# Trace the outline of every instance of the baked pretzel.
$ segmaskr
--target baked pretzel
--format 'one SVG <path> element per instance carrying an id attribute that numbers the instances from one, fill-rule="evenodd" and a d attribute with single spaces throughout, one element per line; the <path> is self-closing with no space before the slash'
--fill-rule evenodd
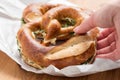
<path id="1" fill-rule="evenodd" d="M 80 14 L 79 10 L 76 9 L 76 8 L 68 6 L 58 6 L 48 11 L 42 16 L 36 20 L 30 21 L 32 22 L 27 23 L 21 27 L 17 34 L 18 46 L 19 44 L 21 55 L 24 61 L 28 64 L 36 68 L 41 69 L 44 67 L 46 67 L 52 64 L 53 65 L 60 69 L 66 67 L 66 66 L 82 64 L 86 61 L 88 61 L 91 57 L 95 56 L 95 52 L 96 48 L 95 46 L 96 36 L 97 33 L 95 32 L 98 30 L 93 30 L 88 33 L 90 34 L 78 35 L 70 36 L 69 33 L 69 32 L 73 32 L 73 28 L 80 24 L 83 18 Z M 61 22 L 58 20 L 65 17 L 69 17 L 72 18 L 76 20 L 76 22 L 73 26 L 72 24 L 72 29 L 65 28 L 62 29 Z M 59 44 L 52 45 L 54 44 L 45 45 L 44 42 L 45 39 L 49 40 L 53 39 L 57 39 L 55 40 L 54 41 Z M 60 39 L 59 39 L 62 34 L 64 38 L 64 41 Z M 66 37 L 70 37 L 69 38 L 66 40 Z M 63 29 L 64 29 L 66 30 L 64 31 Z"/>
<path id="2" fill-rule="evenodd" d="M 45 14 L 46 12 L 52 8 L 62 5 L 61 4 L 57 4 L 55 5 L 46 3 L 48 4 L 46 4 L 34 3 L 29 5 L 24 9 L 23 14 L 23 20 L 26 22 L 28 22 L 41 18 L 41 16 Z"/>

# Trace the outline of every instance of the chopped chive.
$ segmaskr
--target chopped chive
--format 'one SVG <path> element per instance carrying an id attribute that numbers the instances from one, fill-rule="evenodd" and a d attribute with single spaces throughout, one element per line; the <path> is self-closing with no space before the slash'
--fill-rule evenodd
<path id="1" fill-rule="evenodd" d="M 22 24 L 26 24 L 26 23 L 23 18 L 21 20 Z"/>
<path id="2" fill-rule="evenodd" d="M 62 23 L 62 27 L 65 28 L 63 27 L 74 26 L 76 22 L 74 19 L 66 17 L 67 18 L 63 18 L 59 21 Z"/>

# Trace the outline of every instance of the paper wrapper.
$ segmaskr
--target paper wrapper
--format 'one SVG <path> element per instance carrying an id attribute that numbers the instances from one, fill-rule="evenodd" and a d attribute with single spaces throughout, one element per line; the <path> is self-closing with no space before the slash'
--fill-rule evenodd
<path id="1" fill-rule="evenodd" d="M 17 48 L 16 34 L 18 30 L 21 26 L 21 21 L 22 13 L 23 9 L 27 6 L 27 4 L 34 2 L 38 2 L 45 3 L 49 1 L 50 0 L 0 0 L 0 50 L 2 50 L 4 52 L 11 58 L 15 61 L 24 69 L 28 71 L 29 71 L 40 74 L 44 73 L 57 76 L 62 76 L 73 77 L 86 75 L 95 73 L 112 69 L 119 68 L 120 66 L 120 61 L 114 62 L 110 60 L 106 59 L 103 59 L 97 58 L 93 64 L 83 65 L 69 66 L 64 68 L 60 70 L 55 67 L 52 65 L 51 65 L 48 67 L 41 70 L 36 69 L 24 63 L 24 62 L 21 58 Z M 50 1 L 50 3 L 61 3 L 73 6 L 77 6 L 73 4 L 68 2 L 65 0 L 52 0 L 54 1 Z"/>

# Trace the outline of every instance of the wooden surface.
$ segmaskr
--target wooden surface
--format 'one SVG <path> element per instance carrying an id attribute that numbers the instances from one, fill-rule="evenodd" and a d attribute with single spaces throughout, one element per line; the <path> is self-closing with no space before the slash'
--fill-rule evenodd
<path id="1" fill-rule="evenodd" d="M 120 80 L 120 69 L 117 69 L 104 72 L 94 74 L 86 76 L 72 78 L 62 77 L 58 77 L 49 75 L 43 74 L 42 75 L 29 72 L 26 71 L 20 68 L 21 67 L 17 64 L 4 53 L 0 51 L 0 80 Z M 88 8 L 92 9 L 96 9 L 103 3 L 105 3 L 110 0 L 104 0 L 106 1 L 102 0 L 68 0 L 71 1 L 77 4 L 82 4 L 79 6 Z"/>
<path id="2" fill-rule="evenodd" d="M 25 71 L 26 70 L 21 69 L 21 67 L 17 64 L 10 58 L 4 53 L 0 51 L 0 80 L 120 80 L 120 69 L 117 69 L 104 72 L 94 74 L 86 76 L 72 78 L 62 77 L 58 77 L 49 75 L 43 74 L 42 75 L 29 72 Z"/>

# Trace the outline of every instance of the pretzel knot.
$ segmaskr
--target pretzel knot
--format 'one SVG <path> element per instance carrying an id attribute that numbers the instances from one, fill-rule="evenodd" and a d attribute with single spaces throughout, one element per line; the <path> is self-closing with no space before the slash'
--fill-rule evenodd
<path id="1" fill-rule="evenodd" d="M 59 6 L 61 7 L 53 8 L 53 9 L 48 11 L 44 16 L 43 14 L 42 21 L 42 25 L 45 30 L 47 34 L 46 33 L 45 41 L 48 42 L 50 41 L 50 39 L 56 38 L 56 40 L 64 40 L 70 38 L 72 36 L 73 30 L 76 26 L 80 25 L 81 21 L 82 23 L 83 18 L 80 13 L 80 9 L 77 9 L 72 7 L 64 6 Z"/>
<path id="2" fill-rule="evenodd" d="M 79 35 L 74 34 L 73 29 L 80 24 L 83 20 L 84 19 L 80 12 L 83 11 L 79 8 L 67 6 L 59 4 L 55 5 L 51 4 L 42 4 L 44 5 L 37 4 L 33 4 L 26 7 L 23 13 L 23 18 L 26 24 L 22 25 L 22 26 L 18 32 L 17 35 L 18 45 L 20 48 L 21 55 L 24 61 L 28 64 L 36 68 L 42 69 L 40 68 L 42 67 L 46 67 L 50 65 L 51 64 L 57 67 L 58 68 L 62 68 L 71 65 L 81 64 L 83 63 L 95 55 L 95 40 L 97 32 L 94 30 L 88 33 L 90 34 L 81 35 L 77 36 Z"/>

